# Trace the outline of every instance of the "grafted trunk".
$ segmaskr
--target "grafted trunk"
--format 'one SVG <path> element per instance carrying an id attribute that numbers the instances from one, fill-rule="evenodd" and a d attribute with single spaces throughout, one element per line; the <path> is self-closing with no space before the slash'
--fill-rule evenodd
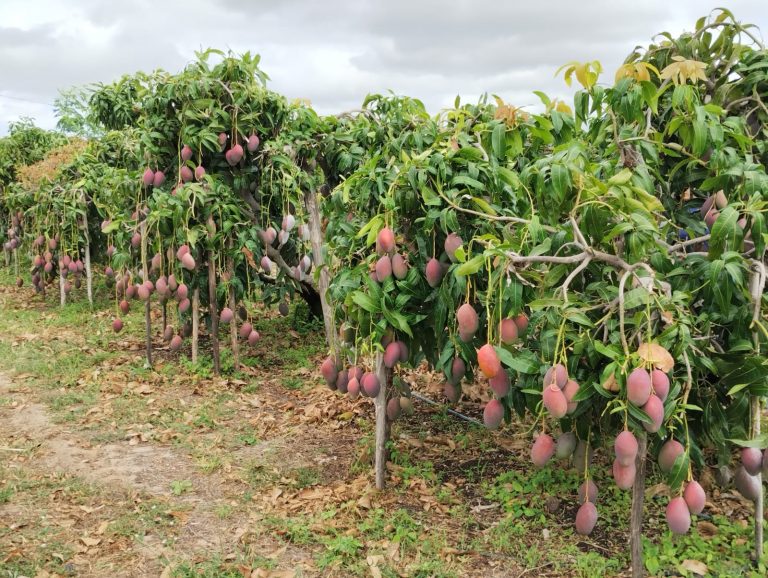
<path id="1" fill-rule="evenodd" d="M 240 369 L 239 355 L 238 330 L 237 321 L 238 317 L 236 313 L 236 299 L 234 286 L 231 281 L 234 279 L 235 270 L 234 263 L 234 259 L 232 256 L 232 244 L 230 240 L 229 247 L 230 249 L 227 258 L 227 269 L 230 281 L 228 295 L 229 307 L 234 314 L 230 324 L 230 336 L 233 359 L 233 365 L 236 372 Z"/>
<path id="2" fill-rule="evenodd" d="M 151 297 L 145 301 L 145 324 L 146 346 L 146 361 L 148 366 L 152 367 L 152 347 L 151 324 Z M 141 232 L 142 236 L 141 247 L 142 268 L 143 276 L 143 282 L 146 282 L 149 278 L 147 262 L 147 241 L 146 221 L 141 222 Z"/>
<path id="3" fill-rule="evenodd" d="M 313 255 L 313 267 L 317 272 L 317 290 L 307 291 L 304 297 L 316 318 L 322 316 L 324 322 L 327 344 L 332 351 L 336 351 L 336 332 L 333 317 L 333 310 L 328 297 L 330 278 L 323 251 L 323 238 L 319 207 L 316 190 L 305 191 L 304 199 L 309 219 L 308 225 Z"/>
<path id="4" fill-rule="evenodd" d="M 87 212 L 87 204 L 84 198 L 85 209 L 83 216 L 83 227 L 85 240 L 84 263 L 86 278 L 87 297 L 90 305 L 93 306 L 92 272 L 91 262 L 90 241 L 90 236 L 88 227 Z"/>
<path id="5" fill-rule="evenodd" d="M 59 277 L 60 299 L 60 307 L 64 307 L 66 303 L 66 294 L 64 288 L 65 280 L 63 268 L 62 266 L 59 266 Z"/>
<path id="6" fill-rule="evenodd" d="M 199 311 L 200 303 L 199 288 L 195 287 L 193 291 L 192 306 L 192 333 L 191 356 L 192 362 L 195 363 L 198 361 L 199 344 Z"/>
<path id="7" fill-rule="evenodd" d="M 380 382 L 380 391 L 374 401 L 376 425 L 375 432 L 375 480 L 376 488 L 380 490 L 385 488 L 386 481 L 387 445 L 389 439 L 390 429 L 386 414 L 387 396 L 390 389 L 392 378 L 392 370 L 387 368 L 384 364 L 383 358 L 383 354 L 379 352 L 376 356 L 375 367 L 376 374 Z"/>
<path id="8" fill-rule="evenodd" d="M 209 311 L 211 322 L 211 336 L 210 334 L 214 372 L 217 376 L 220 372 L 219 342 L 218 339 L 218 317 L 216 293 L 216 277 L 215 254 L 212 248 L 208 252 L 208 278 L 209 300 Z M 208 217 L 209 241 L 214 237 L 212 232 L 215 225 L 212 217 Z"/>
<path id="9" fill-rule="evenodd" d="M 313 316 L 317 318 L 324 317 L 320 294 L 325 294 L 325 292 L 319 290 L 310 279 L 299 283 L 300 294 L 307 304 Z M 248 190 L 240 190 L 241 197 L 248 206 L 251 220 L 255 227 L 259 233 L 263 232 L 260 226 L 258 217 L 260 209 L 260 205 Z M 279 250 L 272 246 L 264 246 L 265 253 L 277 266 L 283 273 L 290 277 L 293 277 L 293 272 L 291 268 L 285 261 Z M 319 213 L 315 205 L 315 214 L 317 214 L 317 229 L 320 235 L 320 242 L 322 245 L 322 234 L 319 223 Z M 313 255 L 314 267 L 318 267 L 314 250 L 314 242 L 313 244 Z M 310 221 L 310 234 L 313 229 Z"/>

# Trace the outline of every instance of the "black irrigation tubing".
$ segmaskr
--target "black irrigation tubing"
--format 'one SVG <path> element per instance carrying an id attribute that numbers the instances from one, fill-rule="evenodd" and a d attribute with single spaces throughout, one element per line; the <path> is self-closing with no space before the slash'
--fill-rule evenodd
<path id="1" fill-rule="evenodd" d="M 474 418 L 465 415 L 450 408 L 445 408 L 444 405 L 422 395 L 416 392 L 412 392 L 411 396 L 421 401 L 434 406 L 444 408 L 447 413 L 465 421 L 478 425 L 482 427 L 485 427 L 482 422 Z"/>

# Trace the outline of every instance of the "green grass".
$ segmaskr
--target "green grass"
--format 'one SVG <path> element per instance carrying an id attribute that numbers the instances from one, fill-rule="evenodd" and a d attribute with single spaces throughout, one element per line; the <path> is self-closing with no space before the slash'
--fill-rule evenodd
<path id="1" fill-rule="evenodd" d="M 143 500 L 139 500 L 131 510 L 125 511 L 110 523 L 107 529 L 107 533 L 114 536 L 122 536 L 141 541 L 147 535 L 151 533 L 157 533 L 170 541 L 178 528 L 174 516 L 170 513 L 171 507 L 166 501 L 155 498 L 150 498 Z M 179 510 L 181 506 L 175 505 L 174 509 Z"/>
<path id="2" fill-rule="evenodd" d="M 709 538 L 703 538 L 695 529 L 685 536 L 674 537 L 668 532 L 659 540 L 649 540 L 643 537 L 644 559 L 646 569 L 652 574 L 672 571 L 682 576 L 694 576 L 691 572 L 684 569 L 682 565 L 685 560 L 695 560 L 705 563 L 713 576 L 741 576 L 756 578 L 768 575 L 768 567 L 764 562 L 756 567 L 752 565 L 751 560 L 753 545 L 753 524 L 742 525 L 724 516 L 717 515 L 712 519 L 717 528 L 717 533 Z"/>
<path id="3" fill-rule="evenodd" d="M 180 496 L 192 490 L 193 488 L 191 481 L 187 480 L 176 480 L 171 482 L 170 487 L 172 494 L 176 496 Z"/>
<path id="4" fill-rule="evenodd" d="M 293 477 L 295 477 L 295 487 L 299 489 L 303 489 L 320 483 L 320 476 L 319 472 L 312 468 L 306 467 L 300 467 L 293 472 Z"/>
<path id="5" fill-rule="evenodd" d="M 389 490 L 402 500 L 400 507 L 358 509 L 350 516 L 351 504 L 338 504 L 317 515 L 267 516 L 253 529 L 305 550 L 321 571 L 332 575 L 369 576 L 366 556 L 385 554 L 383 544 L 398 544 L 401 557 L 396 568 L 385 563 L 379 569 L 383 576 L 450 577 L 463 575 L 461 562 L 446 562 L 445 547 L 503 556 L 520 568 L 535 568 L 547 563 L 546 572 L 576 577 L 613 576 L 628 568 L 628 552 L 581 551 L 570 520 L 546 510 L 546 497 L 555 495 L 571 508 L 580 478 L 561 463 L 539 470 L 515 462 L 502 474 L 483 458 L 461 472 L 467 486 L 455 491 L 444 484 L 451 479 L 440 456 L 432 459 L 395 441 L 389 447 L 401 483 Z M 261 379 L 235 372 L 226 346 L 222 351 L 222 370 L 247 382 L 238 392 L 211 389 L 199 395 L 190 395 L 147 403 L 149 397 L 127 391 L 110 399 L 109 429 L 97 423 L 89 433 L 93 442 L 106 443 L 124 439 L 125 427 L 146 423 L 179 435 L 174 439 L 193 455 L 200 472 L 211 475 L 229 466 L 227 452 L 239 447 L 257 445 L 262 441 L 235 418 L 240 393 L 255 394 L 268 383 L 282 384 L 287 390 L 300 390 L 310 385 L 305 371 L 324 350 L 323 339 L 296 305 L 288 318 L 263 318 L 256 323 L 263 339 L 255 348 L 242 347 L 243 361 L 266 370 Z M 117 350 L 108 317 L 95 315 L 81 298 L 60 309 L 51 295 L 45 310 L 17 308 L 10 297 L 0 316 L 0 370 L 31 375 L 27 383 L 50 408 L 57 421 L 78 420 L 103 399 L 104 382 L 90 371 L 124 353 Z M 0 504 L 43 508 L 53 496 L 75 506 L 109 502 L 115 509 L 105 536 L 141 542 L 147 535 L 157 535 L 166 544 L 172 546 L 181 526 L 173 513 L 184 509 L 183 500 L 139 497 L 117 505 L 98 488 L 70 475 L 33 476 L 22 468 L 0 467 Z M 717 535 L 705 539 L 694 529 L 684 537 L 672 537 L 663 525 L 663 498 L 649 500 L 644 548 L 646 568 L 650 574 L 692 576 L 683 566 L 685 559 L 705 562 L 712 576 L 768 576 L 766 566 L 751 567 L 752 526 L 716 515 Z M 247 487 L 234 502 L 212 506 L 212 514 L 224 521 L 241 512 L 253 514 L 252 495 L 289 478 L 293 490 L 324 484 L 323 471 L 309 465 L 285 471 L 269 452 L 258 460 L 231 464 Z M 73 555 L 72 542 L 63 539 L 60 530 L 39 516 L 14 533 L 35 546 L 26 552 L 27 558 L 10 560 L 2 569 L 18 575 L 35 575 L 40 568 L 63 574 L 66 569 L 54 552 L 66 558 Z M 226 552 L 185 552 L 174 562 L 172 576 L 216 578 L 242 575 L 242 569 L 275 568 L 275 562 L 239 543 Z M 480 428 L 463 424 L 443 411 L 431 412 L 420 430 L 407 433 L 421 439 L 437 431 L 454 439 L 457 452 L 476 457 L 496 449 L 493 439 Z M 626 534 L 630 495 L 615 488 L 608 465 L 592 468 L 600 490 L 598 527 L 601 533 Z M 194 365 L 184 356 L 148 370 L 139 351 L 120 367 L 134 381 L 190 374 L 190 382 L 212 376 L 212 359 L 204 353 Z M 411 505 L 410 482 L 423 479 L 438 502 L 450 507 L 451 531 L 434 523 L 434 515 Z M 373 440 L 371 420 L 356 419 L 354 442 L 360 459 L 349 466 L 353 475 L 369 472 Z M 125 334 L 139 336 L 143 330 L 143 313 L 136 308 L 126 318 Z M 193 491 L 191 480 L 176 480 L 169 485 L 174 497 Z M 470 508 L 477 500 L 499 506 L 481 517 Z M 100 292 L 94 311 L 109 307 L 108 299 Z M 3 546 L 11 539 L 8 528 L 0 528 Z M 306 336 L 294 347 L 290 330 Z M 21 339 L 26 334 L 49 335 L 50 339 Z M 463 499 L 463 491 L 471 491 L 472 500 Z M 6 406 L 12 398 L 3 396 L 0 405 Z M 648 485 L 661 481 L 651 476 Z M 8 276 L 0 272 L 0 283 Z"/>
<path id="6" fill-rule="evenodd" d="M 276 567 L 276 562 L 255 551 L 251 545 L 242 545 L 233 554 L 226 556 L 218 554 L 199 553 L 194 556 L 196 561 L 178 561 L 170 564 L 172 569 L 170 575 L 175 578 L 242 578 L 244 569 L 254 571 L 258 569 L 271 570 Z M 203 561 L 199 561 L 202 557 Z"/>

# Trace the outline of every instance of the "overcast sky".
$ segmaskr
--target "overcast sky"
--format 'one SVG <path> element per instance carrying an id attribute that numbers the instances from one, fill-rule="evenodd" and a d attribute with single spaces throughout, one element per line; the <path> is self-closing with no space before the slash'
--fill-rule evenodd
<path id="1" fill-rule="evenodd" d="M 538 105 L 533 90 L 542 90 L 555 97 L 569 94 L 561 78 L 552 77 L 559 66 L 571 60 L 601 60 L 606 70 L 602 80 L 610 83 L 617 67 L 636 45 L 646 45 L 655 33 L 667 30 L 675 35 L 694 26 L 696 18 L 725 3 L 741 21 L 757 24 L 768 38 L 768 0 L 595 0 L 579 2 L 571 0 L 359 0 L 353 1 L 325 0 L 0 0 L 0 134 L 6 133 L 8 121 L 27 114 L 47 128 L 56 125 L 51 104 L 61 87 L 114 80 L 124 73 L 161 68 L 176 72 L 194 57 L 194 50 L 211 47 L 261 53 L 263 69 L 271 76 L 270 87 L 290 97 L 308 98 L 321 114 L 357 108 L 368 93 L 390 90 L 422 99 L 432 113 L 451 104 L 458 93 L 466 100 L 476 100 L 483 92 L 494 93 L 516 105 Z"/>

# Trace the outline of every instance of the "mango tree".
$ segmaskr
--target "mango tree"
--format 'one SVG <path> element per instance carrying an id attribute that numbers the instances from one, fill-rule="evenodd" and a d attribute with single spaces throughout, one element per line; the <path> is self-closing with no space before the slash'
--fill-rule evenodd
<path id="1" fill-rule="evenodd" d="M 477 368 L 490 385 L 484 416 L 491 429 L 515 415 L 534 415 L 539 430 L 530 452 L 535 465 L 542 468 L 554 457 L 573 460 L 583 479 L 575 530 L 588 535 L 597 521 L 596 490 L 590 474 L 592 448 L 614 445 L 613 475 L 619 487 L 633 492 L 631 539 L 634 574 L 642 574 L 641 529 L 646 453 L 657 455 L 673 492 L 666 515 L 671 531 L 683 534 L 705 503 L 693 470 L 704 466 L 703 448 L 711 447 L 725 457 L 734 445 L 762 448 L 767 444 L 757 433 L 758 399 L 766 394 L 762 298 L 764 286 L 764 214 L 768 180 L 759 159 L 765 150 L 765 118 L 712 96 L 749 94 L 761 102 L 766 85 L 752 74 L 766 58 L 761 45 L 739 45 L 733 40 L 746 30 L 723 12 L 700 24 L 693 44 L 689 34 L 649 50 L 649 61 L 632 54 L 611 87 L 599 85 L 599 63 L 570 63 L 564 67 L 565 80 L 581 83 L 572 107 L 540 94 L 546 112 L 532 115 L 503 103 L 456 107 L 431 120 L 416 101 L 376 98 L 357 116 L 344 122 L 348 143 L 337 137 L 336 168 L 353 167 L 326 202 L 329 245 L 337 266 L 330 292 L 345 343 L 321 368 L 332 389 L 377 397 L 377 418 L 393 420 L 408 402 L 408 385 L 385 370 L 424 359 L 446 374 L 445 396 L 455 402 L 466 373 Z M 736 482 L 743 494 L 762 504 L 759 473 L 763 457 L 746 448 Z M 383 454 L 378 454 L 377 484 L 383 485 Z M 721 63 L 731 62 L 724 78 Z"/>

